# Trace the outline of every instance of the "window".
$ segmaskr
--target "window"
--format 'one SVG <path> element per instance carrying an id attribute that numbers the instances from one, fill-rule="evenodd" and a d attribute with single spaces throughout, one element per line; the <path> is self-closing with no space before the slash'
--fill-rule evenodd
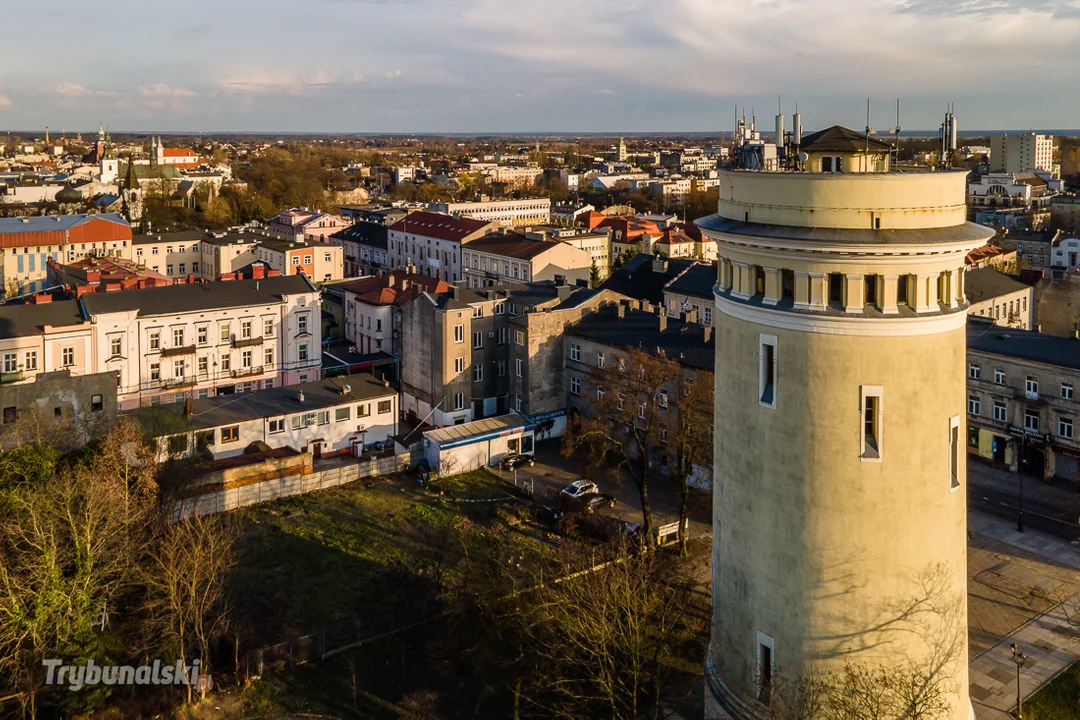
<path id="1" fill-rule="evenodd" d="M 301 361 L 308 361 L 309 357 L 308 348 L 308 344 L 298 344 L 298 359 Z"/>
<path id="2" fill-rule="evenodd" d="M 291 262 L 292 266 L 297 266 L 297 268 L 300 264 L 300 257 L 298 256 L 292 256 L 291 258 Z"/>
<path id="3" fill-rule="evenodd" d="M 757 675 L 758 699 L 765 704 L 770 703 L 774 664 L 774 638 L 757 631 L 758 650 L 757 655 Z"/>
<path id="4" fill-rule="evenodd" d="M 506 364 L 504 360 L 497 360 L 497 377 L 504 377 L 506 374 Z"/>
<path id="5" fill-rule="evenodd" d="M 981 367 L 974 363 L 969 363 L 968 378 L 977 380 L 980 379 L 981 373 Z"/>
<path id="6" fill-rule="evenodd" d="M 604 389 L 598 386 L 596 390 L 597 398 L 598 403 L 604 400 L 606 394 Z"/>
<path id="7" fill-rule="evenodd" d="M 208 374 L 208 358 L 204 356 L 197 359 L 197 366 L 198 374 L 204 376 Z"/>
<path id="8" fill-rule="evenodd" d="M 62 349 L 62 365 L 65 367 L 69 367 L 75 364 L 74 347 L 66 347 Z"/>
<path id="9" fill-rule="evenodd" d="M 25 362 L 25 370 L 38 370 L 37 351 L 27 351 L 24 356 Z"/>
<path id="10" fill-rule="evenodd" d="M 173 331 L 173 347 L 183 347 L 184 343 L 184 328 L 175 328 Z"/>
<path id="11" fill-rule="evenodd" d="M 879 386 L 861 386 L 862 425 L 861 442 L 863 459 L 880 461 L 882 456 L 882 398 L 883 388 Z"/>
<path id="12" fill-rule="evenodd" d="M 230 342 L 230 327 L 229 323 L 220 323 L 219 326 L 219 342 Z"/>
<path id="13" fill-rule="evenodd" d="M 605 362 L 605 353 L 602 351 L 598 351 L 597 354 L 596 364 L 598 368 L 604 368 Z"/>
<path id="14" fill-rule="evenodd" d="M 227 427 L 221 429 L 221 443 L 227 443 L 239 441 L 239 425 Z"/>
<path id="15" fill-rule="evenodd" d="M 150 377 L 151 381 L 160 381 L 160 363 L 151 363 L 150 366 Z"/>
<path id="16" fill-rule="evenodd" d="M 231 354 L 226 353 L 220 357 L 220 364 L 221 370 L 226 372 L 231 370 Z"/>
<path id="17" fill-rule="evenodd" d="M 704 307 L 704 320 L 705 324 L 711 324 L 712 320 L 712 309 L 709 307 Z"/>
<path id="18" fill-rule="evenodd" d="M 197 340 L 198 344 L 203 345 L 207 344 L 208 338 L 208 330 L 207 326 L 198 326 L 197 329 Z"/>
<path id="19" fill-rule="evenodd" d="M 174 368 L 173 377 L 178 379 L 182 379 L 185 374 L 185 365 L 184 360 L 180 359 L 174 361 Z"/>
<path id="20" fill-rule="evenodd" d="M 776 356 L 777 340 L 776 336 L 761 334 L 759 341 L 759 404 L 767 407 L 776 408 L 776 401 L 777 360 Z"/>
<path id="21" fill-rule="evenodd" d="M 953 416 L 949 422 L 949 453 L 950 491 L 955 490 L 960 487 L 959 472 L 960 463 L 959 436 L 960 416 Z"/>
<path id="22" fill-rule="evenodd" d="M 392 408 L 392 400 L 384 400 L 378 402 L 377 411 L 379 414 L 383 414 L 390 413 Z"/>
<path id="23" fill-rule="evenodd" d="M 369 417 L 370 413 L 370 404 L 365 403 L 357 406 L 357 418 Z"/>
<path id="24" fill-rule="evenodd" d="M 272 319 L 264 319 L 264 335 L 271 338 L 274 334 L 274 324 Z"/>
<path id="25" fill-rule="evenodd" d="M 1073 387 L 1071 384 L 1063 383 L 1061 387 L 1060 395 L 1062 399 L 1071 400 L 1074 398 L 1073 392 Z"/>
<path id="26" fill-rule="evenodd" d="M 465 366 L 465 357 L 456 357 L 455 360 L 455 372 L 460 373 L 464 372 Z"/>
<path id="27" fill-rule="evenodd" d="M 313 256 L 311 255 L 304 255 L 304 256 L 303 260 L 305 265 L 311 265 Z"/>
<path id="28" fill-rule="evenodd" d="M 1058 435 L 1063 438 L 1068 439 L 1073 439 L 1073 425 L 1072 418 L 1060 417 L 1058 423 Z"/>
<path id="29" fill-rule="evenodd" d="M 994 369 L 994 380 L 995 384 L 1002 385 L 1006 385 L 1006 375 L 1004 371 L 999 369 Z"/>
<path id="30" fill-rule="evenodd" d="M 624 409 L 624 396 L 622 392 L 617 392 L 617 409 L 621 411 Z"/>
<path id="31" fill-rule="evenodd" d="M 1038 398 L 1038 378 L 1034 376 L 1026 376 L 1025 381 L 1025 388 L 1026 394 L 1029 398 L 1036 399 Z"/>
<path id="32" fill-rule="evenodd" d="M 476 306 L 473 310 L 473 318 L 479 318 L 483 317 L 483 306 Z"/>
<path id="33" fill-rule="evenodd" d="M 515 332 L 515 343 L 518 345 L 525 345 L 525 336 L 523 331 L 517 330 Z"/>
<path id="34" fill-rule="evenodd" d="M 151 254 L 154 255 L 158 255 L 159 253 L 159 249 L 157 246 L 153 246 L 151 250 Z"/>
<path id="35" fill-rule="evenodd" d="M 192 265 L 192 272 L 194 273 L 198 273 L 199 271 L 199 263 L 197 262 L 193 262 Z"/>
<path id="36" fill-rule="evenodd" d="M 318 425 L 324 425 L 329 424 L 330 420 L 329 410 L 322 410 L 317 413 L 317 421 Z"/>
<path id="37" fill-rule="evenodd" d="M 94 412 L 101 412 L 103 409 L 103 394 L 93 394 L 91 397 L 91 410 Z"/>
<path id="38" fill-rule="evenodd" d="M 658 403 L 661 408 L 667 408 L 669 405 L 669 400 L 667 391 L 662 389 L 658 394 Z"/>
<path id="39" fill-rule="evenodd" d="M 171 264 L 167 264 L 166 269 L 166 273 L 169 275 L 175 274 L 173 269 L 175 267 Z"/>
<path id="40" fill-rule="evenodd" d="M 1035 432 L 1039 431 L 1040 418 L 1037 410 L 1025 408 L 1024 413 L 1024 428 Z"/>
<path id="41" fill-rule="evenodd" d="M 347 421 L 351 419 L 351 406 L 347 406 L 345 407 L 340 407 L 335 409 L 335 422 Z"/>
<path id="42" fill-rule="evenodd" d="M 455 393 L 454 400 L 454 410 L 460 410 L 464 409 L 464 397 L 463 393 L 459 392 Z"/>
<path id="43" fill-rule="evenodd" d="M 186 273 L 186 263 L 180 263 L 178 267 L 178 272 L 182 275 Z"/>
<path id="44" fill-rule="evenodd" d="M 241 365 L 243 369 L 248 369 L 252 368 L 253 364 L 252 362 L 253 358 L 253 354 L 251 350 L 243 350 L 242 353 L 242 361 Z"/>
<path id="45" fill-rule="evenodd" d="M 252 320 L 243 320 L 241 323 L 241 339 L 248 339 L 252 337 Z"/>
<path id="46" fill-rule="evenodd" d="M 454 326 L 454 343 L 460 343 L 464 342 L 464 325 L 460 324 Z"/>
<path id="47" fill-rule="evenodd" d="M 268 347 L 264 349 L 264 365 L 272 367 L 274 362 L 274 352 L 273 348 Z"/>
<path id="48" fill-rule="evenodd" d="M 515 373 L 516 377 L 523 377 L 523 363 L 522 359 L 515 359 Z"/>
<path id="49" fill-rule="evenodd" d="M 581 380 L 577 377 L 571 377 L 570 382 L 570 393 L 576 396 L 580 395 L 581 385 Z"/>
<path id="50" fill-rule="evenodd" d="M 577 344 L 570 344 L 570 359 L 574 361 L 580 361 L 580 346 Z"/>
<path id="51" fill-rule="evenodd" d="M 496 340 L 497 344 L 507 344 L 508 340 L 508 328 L 498 328 L 496 331 Z"/>
<path id="52" fill-rule="evenodd" d="M 1007 403 L 1003 401 L 994 400 L 993 405 L 993 420 L 1000 422 L 1007 422 Z"/>
<path id="53" fill-rule="evenodd" d="M 3 357 L 3 371 L 6 373 L 16 372 L 18 368 L 16 353 L 5 353 Z"/>
<path id="54" fill-rule="evenodd" d="M 273 434 L 283 432 L 285 428 L 283 419 L 277 418 L 279 419 L 273 419 L 269 421 L 269 433 Z"/>
<path id="55" fill-rule="evenodd" d="M 637 409 L 637 414 L 638 418 L 643 419 L 646 417 L 646 404 L 643 402 L 639 402 Z"/>
<path id="56" fill-rule="evenodd" d="M 331 253 L 325 251 L 324 256 L 324 262 L 328 263 L 331 262 Z"/>
<path id="57" fill-rule="evenodd" d="M 160 332 L 156 330 L 149 332 L 149 350 L 156 350 L 160 349 Z"/>
<path id="58" fill-rule="evenodd" d="M 3 408 L 3 424 L 11 424 L 16 422 L 17 418 L 17 408 L 14 406 L 8 406 Z"/>
<path id="59" fill-rule="evenodd" d="M 494 314 L 499 315 L 505 314 L 506 310 L 506 306 L 505 302 L 499 302 L 494 305 Z"/>
<path id="60" fill-rule="evenodd" d="M 115 337 L 110 339 L 110 357 L 117 357 L 121 355 L 122 351 L 122 337 Z M 5 359 L 5 367 L 6 365 L 6 357 Z"/>
<path id="61" fill-rule="evenodd" d="M 981 415 L 981 402 L 979 396 L 969 396 L 968 401 L 968 412 L 970 415 L 977 416 Z"/>
<path id="62" fill-rule="evenodd" d="M 474 365 L 474 382 L 483 382 L 483 365 L 479 363 Z"/>
<path id="63" fill-rule="evenodd" d="M 483 331 L 478 331 L 473 334 L 473 349 L 479 349 L 483 347 Z"/>
<path id="64" fill-rule="evenodd" d="M 298 328 L 298 334 L 304 334 L 308 332 L 308 313 L 302 313 L 297 316 Z"/>
<path id="65" fill-rule="evenodd" d="M 296 430 L 306 426 L 306 415 L 296 415 L 291 417 L 291 426 L 293 430 Z"/>

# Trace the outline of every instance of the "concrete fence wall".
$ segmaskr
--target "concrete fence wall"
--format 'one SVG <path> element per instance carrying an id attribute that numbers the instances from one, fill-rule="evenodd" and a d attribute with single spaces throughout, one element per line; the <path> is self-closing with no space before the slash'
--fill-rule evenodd
<path id="1" fill-rule="evenodd" d="M 179 500 L 174 504 L 174 513 L 177 518 L 186 517 L 194 514 L 205 515 L 223 512 L 260 503 L 334 487 L 361 479 L 400 472 L 408 468 L 410 456 L 406 454 L 374 459 L 369 461 L 343 465 L 325 470 L 303 474 L 299 471 L 295 474 L 251 482 L 238 482 L 230 486 L 220 487 Z"/>

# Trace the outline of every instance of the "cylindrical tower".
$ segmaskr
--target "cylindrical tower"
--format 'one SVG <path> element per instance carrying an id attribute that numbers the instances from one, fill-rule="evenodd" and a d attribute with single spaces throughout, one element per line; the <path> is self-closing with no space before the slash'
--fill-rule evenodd
<path id="1" fill-rule="evenodd" d="M 837 673 L 846 667 L 921 672 L 946 693 L 949 720 L 971 718 L 967 679 L 965 414 L 965 255 L 993 235 L 988 229 L 966 222 L 964 172 L 767 172 L 721 171 L 718 214 L 697 221 L 704 233 L 718 243 L 716 351 L 712 642 L 706 669 L 713 716 L 764 717 L 767 704 L 780 702 L 806 672 Z M 875 167 L 874 158 L 844 157 L 828 164 L 833 167 Z M 849 153 L 832 146 L 830 156 L 864 154 L 854 141 Z M 823 167 L 812 148 L 808 167 Z"/>

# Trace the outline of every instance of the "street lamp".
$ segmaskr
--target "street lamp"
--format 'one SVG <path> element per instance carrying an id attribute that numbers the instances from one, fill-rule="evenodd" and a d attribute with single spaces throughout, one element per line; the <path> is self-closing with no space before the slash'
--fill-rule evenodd
<path id="1" fill-rule="evenodd" d="M 1012 657 L 1017 669 L 1017 683 L 1016 698 L 1017 708 L 1016 715 L 1018 720 L 1022 720 L 1022 705 L 1020 683 L 1020 670 L 1026 660 L 1026 657 L 1023 652 L 1019 650 L 1015 642 L 1011 646 Z"/>

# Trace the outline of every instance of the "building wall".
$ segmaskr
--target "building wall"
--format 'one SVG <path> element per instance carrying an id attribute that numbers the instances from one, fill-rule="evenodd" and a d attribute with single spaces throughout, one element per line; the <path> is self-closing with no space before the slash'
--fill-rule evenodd
<path id="1" fill-rule="evenodd" d="M 116 382 L 112 373 L 76 374 L 65 371 L 37 374 L 31 383 L 0 384 L 0 450 L 6 451 L 24 444 L 47 443 L 63 450 L 73 449 L 104 433 L 117 420 Z"/>
<path id="2" fill-rule="evenodd" d="M 140 242 L 134 246 L 134 261 L 145 265 L 150 269 L 173 278 L 191 275 L 202 276 L 204 261 L 202 247 L 203 243 L 199 240 L 187 240 L 181 241 L 165 239 L 153 242 Z"/>
<path id="3" fill-rule="evenodd" d="M 785 330 L 719 315 L 717 319 L 717 373 L 714 514 L 714 647 L 723 648 L 724 680 L 741 697 L 756 697 L 757 632 L 773 637 L 775 666 L 795 673 L 804 663 L 851 652 L 855 662 L 892 664 L 903 650 L 924 658 L 928 651 L 914 634 L 880 627 L 896 612 L 888 603 L 917 591 L 920 576 L 941 564 L 947 597 L 966 603 L 966 494 L 963 462 L 959 464 L 960 486 L 950 491 L 949 418 L 963 418 L 965 338 L 963 327 L 946 332 L 909 338 L 834 335 Z M 882 462 L 863 462 L 860 457 L 861 428 L 860 389 L 862 385 L 883 387 Z M 777 408 L 759 405 L 759 335 L 777 336 Z M 947 696 L 950 718 L 968 718 L 966 611 L 949 628 L 963 636 L 954 671 L 949 674 L 964 691 Z"/>
<path id="4" fill-rule="evenodd" d="M 1034 288 L 1026 287 L 1003 295 L 971 303 L 969 315 L 991 318 L 998 325 L 1016 327 L 1027 330 L 1033 329 Z"/>
<path id="5" fill-rule="evenodd" d="M 1053 136 L 1038 135 L 1033 133 L 1022 133 L 1020 134 L 991 136 L 990 164 L 992 172 L 1016 172 L 1038 170 L 1051 171 L 1053 164 Z"/>
<path id="6" fill-rule="evenodd" d="M 437 203 L 430 206 L 431 210 L 444 213 L 486 221 L 496 221 L 514 226 L 547 223 L 551 221 L 551 198 L 535 198 L 531 199 L 459 203 Z"/>

